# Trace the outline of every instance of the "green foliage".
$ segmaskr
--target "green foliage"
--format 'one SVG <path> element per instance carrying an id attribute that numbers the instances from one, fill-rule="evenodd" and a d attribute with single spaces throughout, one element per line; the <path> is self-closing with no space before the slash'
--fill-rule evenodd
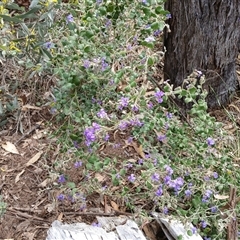
<path id="1" fill-rule="evenodd" d="M 15 24 L 17 32 L 10 32 L 1 42 L 2 58 L 15 58 L 28 69 L 27 76 L 30 78 L 36 74 L 52 74 L 59 80 L 52 93 L 53 98 L 51 102 L 52 112 L 62 124 L 57 133 L 63 151 L 67 152 L 73 159 L 81 159 L 81 163 L 75 162 L 74 168 L 79 168 L 84 177 L 81 184 L 70 180 L 65 184 L 62 174 L 59 183 L 64 184 L 63 193 L 71 196 L 83 209 L 85 202 L 85 194 L 95 190 L 123 198 L 129 210 L 133 210 L 135 201 L 151 198 L 154 204 L 154 209 L 164 214 L 172 215 L 184 222 L 192 222 L 202 236 L 210 236 L 216 239 L 224 239 L 226 235 L 225 229 L 232 214 L 230 209 L 226 210 L 227 217 L 223 219 L 221 215 L 222 207 L 226 205 L 229 192 L 229 184 L 238 186 L 239 176 L 235 177 L 234 163 L 228 151 L 219 147 L 219 140 L 225 137 L 224 132 L 219 130 L 221 125 L 207 113 L 206 93 L 203 89 L 204 76 L 190 76 L 184 81 L 183 86 L 175 89 L 167 82 L 156 83 L 152 80 L 157 72 L 157 65 L 161 60 L 162 52 L 158 45 L 165 25 L 166 13 L 163 7 L 163 1 L 113 1 L 96 1 L 90 0 L 79 3 L 74 1 L 70 4 L 57 3 L 53 1 L 41 1 L 33 0 L 30 9 L 26 14 L 21 8 L 18 14 L 10 16 L 8 10 L 18 6 L 11 4 L 3 5 L 6 12 L 0 11 L 5 30 Z M 172 103 L 174 99 L 181 99 L 192 108 L 182 120 L 179 109 Z M 133 148 L 140 157 L 122 159 L 121 153 L 128 147 Z M 107 156 L 102 153 L 103 145 L 116 152 L 114 156 Z M 0 114 L 6 114 L 8 108 L 0 106 Z M 97 174 L 104 175 L 107 180 L 102 182 Z M 64 165 L 63 163 L 55 163 L 56 169 Z M 65 202 L 63 194 L 58 199 Z M 207 226 L 202 226 L 203 221 Z M 189 230 L 189 235 L 194 233 Z M 115 191 L 111 191 L 114 185 Z"/>

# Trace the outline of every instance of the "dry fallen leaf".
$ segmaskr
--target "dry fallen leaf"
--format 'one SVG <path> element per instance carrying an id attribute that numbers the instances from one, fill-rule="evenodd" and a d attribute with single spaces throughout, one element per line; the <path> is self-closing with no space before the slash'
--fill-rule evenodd
<path id="1" fill-rule="evenodd" d="M 8 152 L 15 154 L 19 154 L 18 150 L 17 149 L 14 144 L 13 144 L 10 142 L 6 142 L 6 144 L 2 144 L 2 148 Z"/>
<path id="2" fill-rule="evenodd" d="M 17 175 L 15 179 L 15 183 L 16 183 L 20 180 L 20 176 L 26 171 L 24 170 L 23 170 L 18 174 Z"/>
<path id="3" fill-rule="evenodd" d="M 58 221 L 62 221 L 63 215 L 62 211 L 58 216 L 57 219 Z"/>
<path id="4" fill-rule="evenodd" d="M 43 138 L 46 134 L 45 135 L 46 131 L 45 133 L 46 130 L 40 130 L 39 132 L 37 129 L 35 134 L 33 134 L 32 138 L 35 139 L 39 139 Z"/>
<path id="5" fill-rule="evenodd" d="M 113 209 L 117 211 L 119 211 L 119 206 L 113 201 L 110 202 L 110 203 Z"/>
<path id="6" fill-rule="evenodd" d="M 100 181 L 100 183 L 104 181 L 105 177 L 98 173 L 97 174 L 96 172 L 95 177 L 98 181 L 99 183 Z"/>
<path id="7" fill-rule="evenodd" d="M 216 194 L 215 193 L 214 197 L 219 200 L 224 200 L 229 198 L 229 196 Z"/>
<path id="8" fill-rule="evenodd" d="M 48 178 L 43 181 L 43 182 L 38 185 L 38 187 L 42 187 L 42 188 L 46 187 L 50 182 L 51 184 L 51 179 Z"/>
<path id="9" fill-rule="evenodd" d="M 132 142 L 131 146 L 133 146 L 133 147 L 138 154 L 143 158 L 145 158 L 145 155 L 142 148 L 142 145 L 141 145 L 138 147 L 136 142 Z"/>
<path id="10" fill-rule="evenodd" d="M 26 164 L 26 166 L 29 166 L 36 162 L 41 156 L 43 152 L 41 151 L 39 152 L 32 157 Z"/>

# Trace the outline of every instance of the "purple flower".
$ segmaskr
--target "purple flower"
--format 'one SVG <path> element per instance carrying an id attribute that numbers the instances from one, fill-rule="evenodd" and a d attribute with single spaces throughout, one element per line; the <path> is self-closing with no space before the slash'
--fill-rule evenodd
<path id="1" fill-rule="evenodd" d="M 57 196 L 57 198 L 59 201 L 63 201 L 65 197 L 63 194 L 61 194 Z"/>
<path id="2" fill-rule="evenodd" d="M 101 109 L 100 110 L 97 114 L 98 117 L 104 119 L 102 118 L 107 118 L 108 116 L 105 110 L 103 108 Z"/>
<path id="3" fill-rule="evenodd" d="M 168 19 L 172 18 L 171 14 L 169 13 L 167 14 L 166 15 L 166 19 Z"/>
<path id="4" fill-rule="evenodd" d="M 51 114 L 56 114 L 57 113 L 57 109 L 55 108 L 51 108 L 50 111 Z"/>
<path id="5" fill-rule="evenodd" d="M 150 101 L 147 105 L 148 108 L 151 109 L 153 108 L 153 103 Z"/>
<path id="6" fill-rule="evenodd" d="M 148 42 L 154 42 L 155 40 L 156 39 L 152 36 L 150 36 L 146 38 L 145 41 Z"/>
<path id="7" fill-rule="evenodd" d="M 166 216 L 167 215 L 169 211 L 167 207 L 166 206 L 163 208 L 163 212 Z"/>
<path id="8" fill-rule="evenodd" d="M 101 227 L 101 224 L 99 223 L 94 222 L 93 224 L 92 222 L 92 226 L 97 227 Z"/>
<path id="9" fill-rule="evenodd" d="M 166 184 L 170 183 L 168 182 L 171 181 L 171 176 L 168 176 L 168 175 L 164 177 L 164 183 Z"/>
<path id="10" fill-rule="evenodd" d="M 66 180 L 64 175 L 63 174 L 59 176 L 58 182 L 60 183 L 64 183 Z"/>
<path id="11" fill-rule="evenodd" d="M 131 119 L 129 123 L 133 126 L 137 126 L 140 127 L 144 125 L 144 123 L 142 122 L 137 118 L 133 119 Z"/>
<path id="12" fill-rule="evenodd" d="M 146 0 L 142 0 L 142 2 L 143 4 L 147 4 L 147 1 Z"/>
<path id="13" fill-rule="evenodd" d="M 192 227 L 191 231 L 192 231 L 193 234 L 196 234 L 197 232 L 197 228 L 196 227 Z"/>
<path id="14" fill-rule="evenodd" d="M 72 195 L 68 195 L 68 200 L 72 202 L 72 203 L 76 201 L 75 200 L 73 196 Z"/>
<path id="15" fill-rule="evenodd" d="M 163 191 L 161 186 L 160 186 L 155 193 L 155 195 L 159 197 L 160 196 L 163 194 Z"/>
<path id="16" fill-rule="evenodd" d="M 192 193 L 188 188 L 185 192 L 186 197 L 190 197 L 192 194 Z"/>
<path id="17" fill-rule="evenodd" d="M 212 205 L 211 210 L 212 213 L 216 213 L 218 210 L 219 209 L 215 206 L 213 206 Z"/>
<path id="18" fill-rule="evenodd" d="M 51 50 L 49 49 L 53 48 L 53 44 L 50 42 L 46 42 L 46 44 L 45 42 L 43 46 L 48 50 Z"/>
<path id="19" fill-rule="evenodd" d="M 107 29 L 111 24 L 111 20 L 110 19 L 106 19 L 106 22 L 105 25 Z"/>
<path id="20" fill-rule="evenodd" d="M 206 228 L 207 227 L 207 223 L 205 221 L 201 221 L 201 226 L 202 228 Z"/>
<path id="21" fill-rule="evenodd" d="M 210 190 L 206 190 L 203 196 L 202 201 L 202 202 L 206 202 L 204 203 L 208 202 L 208 201 L 212 194 L 212 191 Z"/>
<path id="22" fill-rule="evenodd" d="M 104 185 L 102 188 L 103 191 L 107 189 L 107 185 Z"/>
<path id="23" fill-rule="evenodd" d="M 119 106 L 120 111 L 121 110 L 126 107 L 128 106 L 129 102 L 129 98 L 127 97 L 123 97 L 120 99 Z"/>
<path id="24" fill-rule="evenodd" d="M 105 141 L 108 141 L 110 139 L 110 135 L 108 134 L 106 134 L 104 138 Z"/>
<path id="25" fill-rule="evenodd" d="M 101 63 L 101 71 L 105 71 L 107 69 L 108 65 L 108 64 L 105 60 L 105 58 L 102 58 Z"/>
<path id="26" fill-rule="evenodd" d="M 163 98 L 162 97 L 164 96 L 164 92 L 159 90 L 154 94 L 156 95 L 154 95 L 158 103 L 162 103 L 163 102 Z"/>
<path id="27" fill-rule="evenodd" d="M 143 58 L 140 62 L 141 64 L 145 64 L 146 60 L 146 58 Z"/>
<path id="28" fill-rule="evenodd" d="M 133 175 L 135 174 L 131 174 L 128 178 L 128 179 L 132 184 L 135 180 L 137 178 Z"/>
<path id="29" fill-rule="evenodd" d="M 67 23 L 74 22 L 74 20 L 72 14 L 69 14 L 66 19 L 66 21 Z"/>
<path id="30" fill-rule="evenodd" d="M 159 30 L 154 31 L 153 35 L 156 37 L 160 35 L 162 31 L 162 30 L 159 29 Z"/>
<path id="31" fill-rule="evenodd" d="M 95 132 L 96 131 L 97 131 L 101 129 L 100 125 L 94 122 L 93 121 L 92 126 Z"/>
<path id="32" fill-rule="evenodd" d="M 126 169 L 127 168 L 129 169 L 133 167 L 133 164 L 129 163 L 126 165 Z"/>
<path id="33" fill-rule="evenodd" d="M 180 187 L 182 187 L 184 183 L 184 182 L 183 178 L 179 177 L 174 181 L 176 181 L 176 185 Z"/>
<path id="34" fill-rule="evenodd" d="M 129 124 L 127 121 L 123 121 L 119 123 L 118 128 L 122 131 L 128 128 Z"/>
<path id="35" fill-rule="evenodd" d="M 213 172 L 213 176 L 216 180 L 218 177 L 218 173 L 217 172 Z"/>
<path id="36" fill-rule="evenodd" d="M 205 237 L 202 239 L 207 240 L 211 240 L 211 238 L 209 237 Z"/>
<path id="37" fill-rule="evenodd" d="M 73 144 L 76 149 L 80 148 L 79 147 L 79 145 L 77 141 L 73 141 Z"/>
<path id="38" fill-rule="evenodd" d="M 120 179 L 120 174 L 118 172 L 115 177 L 117 178 L 115 179 Z"/>
<path id="39" fill-rule="evenodd" d="M 212 191 L 210 190 L 206 190 L 205 192 L 205 196 L 208 198 L 210 198 L 211 194 L 212 196 Z"/>
<path id="40" fill-rule="evenodd" d="M 175 192 L 178 192 L 180 190 L 184 183 L 184 180 L 180 177 L 177 178 L 177 179 L 169 181 L 168 184 L 169 187 L 174 189 Z"/>
<path id="41" fill-rule="evenodd" d="M 96 2 L 99 6 L 102 2 L 102 0 L 96 0 Z"/>
<path id="42" fill-rule="evenodd" d="M 172 113 L 167 112 L 166 115 L 167 118 L 170 119 L 173 117 Z"/>
<path id="43" fill-rule="evenodd" d="M 154 173 L 151 178 L 153 182 L 159 182 L 160 179 L 159 174 L 155 173 Z"/>
<path id="44" fill-rule="evenodd" d="M 86 204 L 83 204 L 80 208 L 79 210 L 82 211 L 85 209 L 86 209 Z"/>
<path id="45" fill-rule="evenodd" d="M 209 138 L 208 136 L 207 141 L 208 146 L 213 146 L 215 143 L 214 138 L 213 140 L 210 136 Z"/>
<path id="46" fill-rule="evenodd" d="M 211 180 L 210 179 L 208 176 L 204 176 L 204 180 L 207 181 Z"/>
<path id="47" fill-rule="evenodd" d="M 133 106 L 132 107 L 132 111 L 134 112 L 138 112 L 139 110 L 139 108 L 135 105 Z"/>
<path id="48" fill-rule="evenodd" d="M 166 135 L 158 135 L 157 137 L 158 141 L 162 142 L 166 139 Z"/>
<path id="49" fill-rule="evenodd" d="M 143 159 L 139 159 L 138 162 L 139 165 L 143 165 Z"/>
<path id="50" fill-rule="evenodd" d="M 133 141 L 133 137 L 129 137 L 127 140 L 127 141 L 130 145 Z"/>
<path id="51" fill-rule="evenodd" d="M 78 161 L 74 163 L 74 167 L 77 168 L 81 167 L 82 165 L 82 161 Z"/>
<path id="52" fill-rule="evenodd" d="M 158 163 L 158 160 L 156 159 L 153 160 L 153 164 L 155 167 Z"/>
<path id="53" fill-rule="evenodd" d="M 93 143 L 96 139 L 95 132 L 94 128 L 90 127 L 86 128 L 84 131 L 84 135 L 86 140 L 85 142 L 87 146 L 90 146 L 92 142 Z"/>
<path id="54" fill-rule="evenodd" d="M 170 166 L 166 165 L 165 166 L 164 168 L 168 174 L 171 175 L 173 174 L 173 170 Z"/>
<path id="55" fill-rule="evenodd" d="M 92 63 L 88 60 L 84 60 L 83 63 L 84 68 L 87 69 L 90 67 L 90 63 Z"/>

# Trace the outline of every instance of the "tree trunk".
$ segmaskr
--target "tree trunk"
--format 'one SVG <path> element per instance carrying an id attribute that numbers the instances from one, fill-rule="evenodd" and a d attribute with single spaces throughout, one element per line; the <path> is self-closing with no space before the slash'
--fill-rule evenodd
<path id="1" fill-rule="evenodd" d="M 170 79 L 171 83 L 176 87 L 182 85 L 184 79 L 195 70 L 201 71 L 206 75 L 206 80 L 204 87 L 208 92 L 207 101 L 209 108 L 214 108 L 228 104 L 234 94 L 239 86 L 235 68 L 235 60 L 237 56 L 239 48 L 240 30 L 240 0 L 167 0 L 165 4 L 166 9 L 171 13 L 171 17 L 167 22 L 170 26 L 170 31 L 165 31 L 164 42 L 167 51 L 165 55 L 164 71 L 165 79 Z"/>

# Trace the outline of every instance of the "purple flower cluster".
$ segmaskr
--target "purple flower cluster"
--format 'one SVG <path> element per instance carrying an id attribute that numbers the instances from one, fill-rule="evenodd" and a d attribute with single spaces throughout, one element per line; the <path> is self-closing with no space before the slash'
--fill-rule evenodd
<path id="1" fill-rule="evenodd" d="M 97 114 L 98 117 L 104 119 L 104 118 L 108 118 L 108 115 L 104 109 L 103 108 L 101 109 L 100 110 Z"/>
<path id="2" fill-rule="evenodd" d="M 153 182 L 159 182 L 160 178 L 159 174 L 158 173 L 154 173 L 151 178 Z"/>
<path id="3" fill-rule="evenodd" d="M 118 105 L 119 110 L 123 110 L 123 108 L 126 108 L 128 106 L 129 102 L 129 98 L 127 97 L 122 97 L 119 102 L 119 107 Z"/>
<path id="4" fill-rule="evenodd" d="M 215 206 L 213 206 L 212 205 L 211 210 L 212 213 L 216 213 L 218 210 L 219 209 Z"/>
<path id="5" fill-rule="evenodd" d="M 89 146 L 96 140 L 96 133 L 100 128 L 100 127 L 97 123 L 93 123 L 91 127 L 87 127 L 84 131 L 85 141 L 86 146 L 90 147 Z"/>
<path id="6" fill-rule="evenodd" d="M 158 103 L 162 103 L 163 101 L 164 92 L 159 90 L 154 94 L 156 95 L 154 95 Z"/>
<path id="7" fill-rule="evenodd" d="M 58 181 L 60 183 L 64 183 L 66 180 L 64 175 L 63 174 L 59 176 Z"/>
<path id="8" fill-rule="evenodd" d="M 121 131 L 125 130 L 129 127 L 135 127 L 133 126 L 138 127 L 140 127 L 144 125 L 144 123 L 142 122 L 137 118 L 133 119 L 128 120 L 130 121 L 121 121 L 118 126 L 118 127 Z"/>
<path id="9" fill-rule="evenodd" d="M 206 201 L 207 203 L 210 198 L 213 192 L 210 190 L 206 190 L 203 196 L 202 201 L 203 202 L 205 203 Z"/>
<path id="10" fill-rule="evenodd" d="M 135 181 L 136 177 L 135 178 L 134 174 L 130 174 L 132 175 L 128 176 L 128 181 L 132 183 Z"/>
<path id="11" fill-rule="evenodd" d="M 109 65 L 108 64 L 105 59 L 106 58 L 102 58 L 101 61 L 101 71 L 105 71 Z"/>
<path id="12" fill-rule="evenodd" d="M 91 62 L 88 60 L 84 60 L 83 63 L 84 68 L 87 69 L 90 67 Z"/>
<path id="13" fill-rule="evenodd" d="M 168 187 L 173 188 L 176 193 L 178 193 L 181 189 L 184 184 L 184 182 L 183 178 L 179 177 L 174 180 L 171 180 L 167 183 Z"/>
<path id="14" fill-rule="evenodd" d="M 57 196 L 58 201 L 63 201 L 65 198 L 64 194 L 61 194 Z"/>
<path id="15" fill-rule="evenodd" d="M 82 161 L 78 161 L 74 163 L 74 167 L 77 168 L 81 167 L 82 165 Z"/>

